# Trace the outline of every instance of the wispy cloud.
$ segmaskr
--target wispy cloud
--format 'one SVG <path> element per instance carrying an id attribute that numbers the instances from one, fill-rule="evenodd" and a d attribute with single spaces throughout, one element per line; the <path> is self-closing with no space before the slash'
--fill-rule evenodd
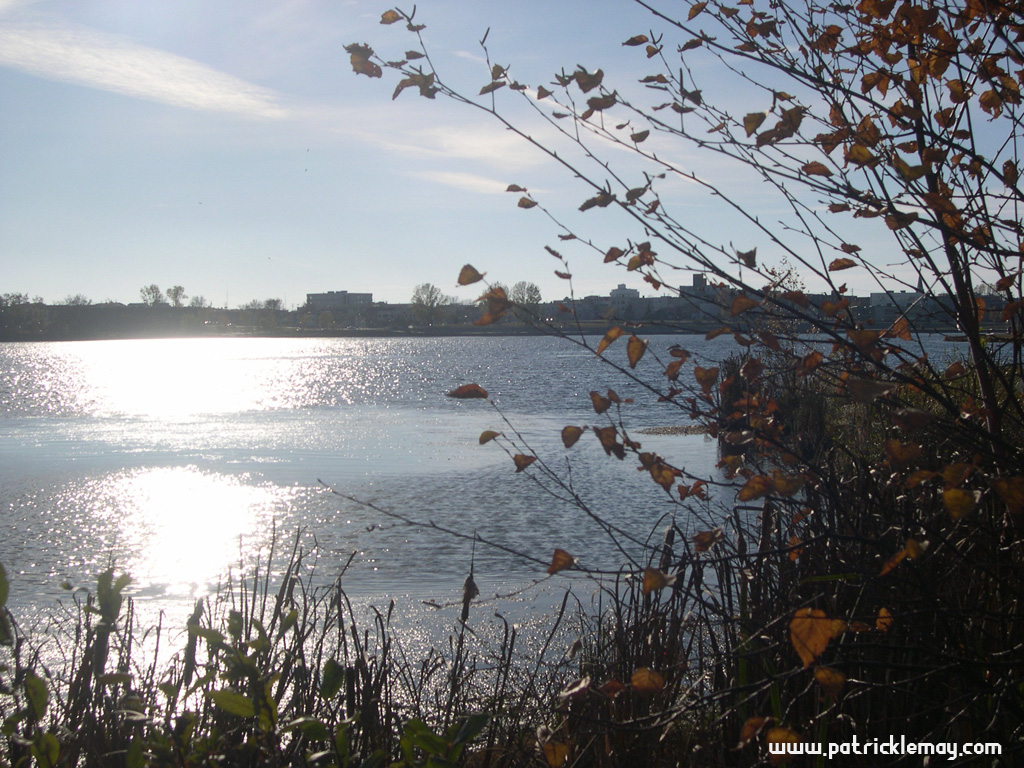
<path id="1" fill-rule="evenodd" d="M 56 23 L 17 25 L 0 21 L 0 66 L 7 66 L 44 78 L 73 83 L 191 109 L 229 113 L 256 118 L 283 118 L 289 114 L 273 92 L 216 70 L 190 59 L 137 44 L 119 37 L 83 28 L 75 28 Z M 0 9 L 12 4 L 0 0 Z"/>
<path id="2" fill-rule="evenodd" d="M 503 194 L 506 190 L 508 183 L 475 174 L 461 172 L 443 171 L 426 171 L 414 173 L 416 177 L 444 185 L 453 187 L 479 194 Z"/>

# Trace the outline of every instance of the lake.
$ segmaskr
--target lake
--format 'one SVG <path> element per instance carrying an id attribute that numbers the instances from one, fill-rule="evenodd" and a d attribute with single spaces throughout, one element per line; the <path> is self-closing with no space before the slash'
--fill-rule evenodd
<path id="1" fill-rule="evenodd" d="M 211 594 L 231 569 L 247 568 L 275 535 L 289 543 L 299 531 L 305 547 L 318 547 L 320 577 L 327 583 L 355 553 L 343 582 L 349 594 L 380 604 L 394 597 L 411 612 L 424 601 L 457 601 L 473 555 L 472 541 L 413 526 L 331 493 L 331 488 L 423 524 L 432 522 L 547 562 L 555 546 L 567 549 L 589 567 L 612 569 L 639 559 L 647 536 L 657 537 L 674 515 L 682 531 L 699 531 L 715 523 L 715 511 L 673 505 L 632 462 L 610 459 L 589 433 L 567 452 L 559 436 L 564 425 L 601 425 L 587 393 L 611 388 L 636 402 L 623 406 L 623 419 L 643 445 L 697 476 L 715 475 L 716 445 L 702 436 L 644 434 L 643 429 L 687 424 L 686 416 L 567 341 L 545 337 L 449 337 L 396 339 L 242 339 L 134 340 L 0 345 L 0 558 L 11 579 L 10 605 L 23 624 L 69 597 L 62 584 L 94 588 L 96 575 L 112 564 L 133 576 L 132 593 L 143 615 L 186 615 L 196 598 Z M 593 516 L 545 491 L 532 469 L 520 474 L 497 442 L 480 446 L 478 436 L 487 428 L 511 435 L 513 428 L 596 514 L 635 539 L 608 535 Z M 484 597 L 518 588 L 544 575 L 544 568 L 524 557 L 477 543 L 474 569 Z M 710 365 L 737 349 L 731 339 L 655 336 L 652 351 L 678 343 L 693 353 L 696 364 Z M 487 388 L 501 413 L 485 401 L 448 399 L 444 393 L 471 381 Z M 637 370 L 657 381 L 659 366 L 648 356 Z M 625 364 L 624 339 L 606 355 Z"/>

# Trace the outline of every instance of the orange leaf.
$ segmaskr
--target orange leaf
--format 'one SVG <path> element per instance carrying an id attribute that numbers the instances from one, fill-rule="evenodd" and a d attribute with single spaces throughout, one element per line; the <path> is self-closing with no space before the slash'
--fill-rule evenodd
<path id="1" fill-rule="evenodd" d="M 631 335 L 627 344 L 627 357 L 631 368 L 635 368 L 640 359 L 642 358 L 647 348 L 647 342 L 641 339 L 635 335 Z"/>
<path id="2" fill-rule="evenodd" d="M 893 625 L 894 621 L 892 614 L 886 607 L 882 607 L 879 611 L 875 624 L 877 629 L 883 632 L 888 632 Z"/>
<path id="3" fill-rule="evenodd" d="M 641 694 L 652 694 L 660 691 L 665 687 L 665 682 L 663 676 L 657 672 L 646 667 L 643 667 L 636 670 L 631 677 L 630 684 L 634 691 Z"/>
<path id="4" fill-rule="evenodd" d="M 724 539 L 725 535 L 723 529 L 719 527 L 709 531 L 705 531 L 699 532 L 692 537 L 695 551 L 699 553 L 708 551 L 713 546 Z"/>
<path id="5" fill-rule="evenodd" d="M 563 549 L 557 548 L 554 551 L 551 563 L 547 569 L 547 573 L 552 575 L 556 573 L 573 567 L 576 563 L 576 559 Z"/>
<path id="6" fill-rule="evenodd" d="M 625 685 L 615 678 L 611 678 L 597 689 L 601 693 L 610 698 L 614 698 L 619 693 L 625 689 Z"/>
<path id="7" fill-rule="evenodd" d="M 791 643 L 802 661 L 805 668 L 810 666 L 812 662 L 824 652 L 830 640 L 841 634 L 846 628 L 846 623 L 838 619 L 830 619 L 821 609 L 803 608 L 796 611 L 789 625 Z"/>
<path id="8" fill-rule="evenodd" d="M 457 281 L 460 286 L 471 284 L 482 280 L 484 275 L 476 270 L 473 266 L 466 264 L 461 270 Z"/>
<path id="9" fill-rule="evenodd" d="M 692 5 L 688 13 L 688 21 L 692 20 L 704 10 L 708 2 L 699 2 Z"/>
<path id="10" fill-rule="evenodd" d="M 577 442 L 585 430 L 585 427 L 569 426 L 565 426 L 561 432 L 561 438 L 565 448 L 570 448 Z"/>
<path id="11" fill-rule="evenodd" d="M 484 430 L 479 437 L 479 444 L 482 445 L 487 443 L 499 436 L 500 433 L 492 430 Z"/>
<path id="12" fill-rule="evenodd" d="M 840 671 L 829 667 L 819 667 L 815 669 L 814 675 L 816 680 L 825 692 L 832 697 L 838 697 L 846 683 L 847 679 L 846 675 Z"/>
<path id="13" fill-rule="evenodd" d="M 907 557 L 907 550 L 905 547 L 891 557 L 883 566 L 879 574 L 879 577 L 884 576 L 895 568 L 900 562 Z"/>
<path id="14" fill-rule="evenodd" d="M 856 261 L 846 257 L 833 260 L 829 265 L 828 270 L 831 271 L 839 271 L 851 268 L 856 266 Z"/>
<path id="15" fill-rule="evenodd" d="M 770 756 L 770 765 L 775 766 L 784 765 L 792 760 L 794 756 L 786 752 L 785 744 L 799 744 L 802 738 L 795 732 L 783 727 L 776 727 L 770 729 L 766 734 L 766 740 L 769 745 L 774 745 L 778 752 L 772 752 Z"/>
<path id="16" fill-rule="evenodd" d="M 535 456 L 530 456 L 521 454 L 517 454 L 512 457 L 516 467 L 516 473 L 522 472 L 533 463 L 537 460 Z"/>
<path id="17" fill-rule="evenodd" d="M 644 570 L 642 591 L 645 596 L 654 591 L 662 589 L 667 586 L 671 586 L 675 581 L 675 576 L 668 575 L 657 569 L 648 567 Z"/>
<path id="18" fill-rule="evenodd" d="M 485 399 L 489 397 L 488 392 L 477 384 L 473 383 L 463 385 L 447 393 L 447 397 L 462 399 Z"/>
<path id="19" fill-rule="evenodd" d="M 596 355 L 600 355 L 616 340 L 626 334 L 626 331 L 620 327 L 617 326 L 609 329 L 599 343 L 596 350 Z"/>

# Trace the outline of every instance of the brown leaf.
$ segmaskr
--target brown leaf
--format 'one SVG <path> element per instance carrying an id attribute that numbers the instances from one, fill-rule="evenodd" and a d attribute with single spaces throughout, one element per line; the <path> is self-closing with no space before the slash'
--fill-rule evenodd
<path id="1" fill-rule="evenodd" d="M 843 257 L 833 260 L 828 267 L 828 271 L 839 271 L 855 267 L 857 263 L 852 259 Z"/>
<path id="2" fill-rule="evenodd" d="M 500 433 L 492 430 L 484 430 L 479 437 L 479 444 L 482 445 L 493 440 L 500 435 Z"/>
<path id="3" fill-rule="evenodd" d="M 519 454 L 513 455 L 513 460 L 516 467 L 516 473 L 519 473 L 523 471 L 538 459 L 534 456 Z"/>
<path id="4" fill-rule="evenodd" d="M 915 431 L 923 428 L 929 425 L 936 419 L 935 415 L 920 409 L 912 408 L 902 408 L 893 412 L 893 423 L 898 427 L 907 431 Z"/>
<path id="5" fill-rule="evenodd" d="M 764 726 L 768 723 L 769 719 L 764 717 L 751 717 L 746 720 L 742 728 L 736 749 L 741 749 L 751 742 L 757 735 Z"/>
<path id="6" fill-rule="evenodd" d="M 645 35 L 641 34 L 632 37 L 621 44 L 624 46 L 637 46 L 642 45 L 649 42 L 649 38 Z"/>
<path id="7" fill-rule="evenodd" d="M 579 439 L 587 427 L 565 426 L 561 432 L 561 438 L 565 448 L 571 448 Z"/>
<path id="8" fill-rule="evenodd" d="M 834 174 L 831 170 L 821 162 L 814 161 L 806 164 L 801 169 L 804 174 L 809 175 L 816 175 L 828 177 Z"/>
<path id="9" fill-rule="evenodd" d="M 611 400 L 608 398 L 595 391 L 591 391 L 590 396 L 594 410 L 599 414 L 606 412 L 611 407 Z"/>
<path id="10" fill-rule="evenodd" d="M 635 335 L 631 335 L 627 343 L 627 356 L 630 368 L 635 368 L 646 352 L 648 343 Z"/>
<path id="11" fill-rule="evenodd" d="M 648 567 L 644 570 L 642 591 L 645 596 L 650 594 L 651 592 L 660 590 L 675 583 L 675 576 L 668 575 L 657 569 Z"/>
<path id="12" fill-rule="evenodd" d="M 954 520 L 959 520 L 971 512 L 976 508 L 980 495 L 980 491 L 969 491 L 958 488 L 949 488 L 943 491 L 943 502 L 946 510 Z"/>
<path id="13" fill-rule="evenodd" d="M 802 741 L 800 735 L 790 729 L 782 727 L 775 727 L 768 730 L 766 734 L 766 742 L 771 745 L 776 745 L 777 752 L 770 753 L 770 764 L 773 766 L 780 766 L 789 763 L 795 755 L 787 754 L 785 744 L 798 744 Z"/>
<path id="14" fill-rule="evenodd" d="M 550 768 L 560 768 L 565 765 L 569 758 L 569 746 L 562 742 L 548 741 L 543 744 L 542 749 L 546 761 Z"/>
<path id="15" fill-rule="evenodd" d="M 626 334 L 626 331 L 620 327 L 616 326 L 608 330 L 597 346 L 595 355 L 600 355 L 616 340 Z"/>
<path id="16" fill-rule="evenodd" d="M 767 112 L 757 112 L 748 114 L 744 117 L 743 124 L 748 137 L 754 134 L 759 126 L 763 123 L 767 116 Z"/>
<path id="17" fill-rule="evenodd" d="M 1006 504 L 1009 513 L 1014 516 L 1021 515 L 1024 511 L 1024 477 L 1015 476 L 1017 477 L 1004 477 L 998 479 L 991 484 L 993 488 Z"/>
<path id="18" fill-rule="evenodd" d="M 556 573 L 573 567 L 576 563 L 576 559 L 563 549 L 557 548 L 554 551 L 551 563 L 546 572 L 551 575 Z"/>
<path id="19" fill-rule="evenodd" d="M 641 694 L 651 694 L 656 693 L 664 689 L 665 681 L 661 674 L 647 667 L 641 667 L 634 672 L 630 680 L 630 685 L 635 692 Z"/>
<path id="20" fill-rule="evenodd" d="M 468 264 L 461 269 L 457 282 L 459 286 L 468 285 L 477 282 L 483 279 L 484 274 L 480 273 L 472 266 Z"/>
<path id="21" fill-rule="evenodd" d="M 692 20 L 704 10 L 707 5 L 707 2 L 699 2 L 692 5 L 688 13 L 687 21 Z"/>
<path id="22" fill-rule="evenodd" d="M 402 20 L 403 16 L 394 10 L 388 10 L 381 15 L 380 24 L 385 25 L 390 25 Z"/>
<path id="23" fill-rule="evenodd" d="M 736 316 L 760 305 L 758 301 L 750 298 L 743 294 L 739 294 L 732 302 L 730 308 L 730 316 Z"/>
<path id="24" fill-rule="evenodd" d="M 524 209 L 529 209 L 536 206 L 537 202 L 527 197 L 521 197 L 517 204 L 518 207 Z"/>
<path id="25" fill-rule="evenodd" d="M 447 397 L 462 399 L 485 399 L 489 397 L 488 392 L 477 384 L 473 383 L 462 385 L 446 394 Z"/>
<path id="26" fill-rule="evenodd" d="M 846 628 L 846 623 L 838 619 L 830 619 L 821 609 L 801 608 L 795 612 L 794 616 L 789 625 L 791 643 L 806 668 L 824 652 L 830 640 L 840 635 Z"/>
<path id="27" fill-rule="evenodd" d="M 599 86 L 603 79 L 603 72 L 600 68 L 591 74 L 581 69 L 574 72 L 574 79 L 581 90 L 585 93 Z"/>
<path id="28" fill-rule="evenodd" d="M 694 550 L 699 553 L 708 551 L 716 544 L 724 539 L 725 535 L 723 529 L 719 527 L 712 530 L 699 532 L 692 537 L 694 544 Z"/>
<path id="29" fill-rule="evenodd" d="M 631 134 L 631 140 L 636 143 L 640 143 L 647 139 L 650 134 L 650 130 L 643 130 Z"/>
<path id="30" fill-rule="evenodd" d="M 922 446 L 915 443 L 903 443 L 898 440 L 893 439 L 885 441 L 884 446 L 886 453 L 891 464 L 895 466 L 905 466 L 917 460 L 922 454 Z"/>
<path id="31" fill-rule="evenodd" d="M 814 673 L 815 679 L 826 693 L 834 698 L 840 694 L 847 681 L 846 675 L 840 671 L 829 667 L 817 667 Z"/>
<path id="32" fill-rule="evenodd" d="M 696 380 L 700 385 L 705 394 L 710 394 L 712 388 L 718 378 L 720 368 L 716 367 L 705 368 L 700 366 L 694 366 L 694 375 Z"/>
<path id="33" fill-rule="evenodd" d="M 506 81 L 496 80 L 489 83 L 481 88 L 478 95 L 485 95 L 493 92 L 507 85 Z"/>

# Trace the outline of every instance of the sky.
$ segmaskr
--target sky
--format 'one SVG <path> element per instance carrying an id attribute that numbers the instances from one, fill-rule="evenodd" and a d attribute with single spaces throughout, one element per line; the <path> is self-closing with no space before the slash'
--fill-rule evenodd
<path id="1" fill-rule="evenodd" d="M 559 245 L 557 226 L 536 210 L 519 210 L 506 185 L 520 184 L 546 202 L 562 201 L 569 217 L 590 193 L 564 171 L 481 112 L 445 100 L 427 101 L 410 89 L 393 101 L 394 77 L 375 80 L 353 74 L 344 45 L 367 42 L 388 58 L 397 58 L 416 41 L 401 25 L 381 26 L 382 3 L 346 0 L 0 0 L 0 293 L 22 292 L 54 303 L 76 293 L 98 301 L 137 302 L 142 285 L 182 285 L 189 296 L 202 295 L 216 306 L 237 306 L 253 299 L 282 298 L 287 306 L 302 304 L 307 293 L 335 290 L 372 293 L 377 301 L 406 302 L 417 283 L 431 282 L 464 301 L 476 298 L 473 288 L 455 288 L 459 268 L 467 262 L 507 285 L 523 279 L 538 283 L 545 299 L 561 299 L 568 291 L 544 245 L 559 247 L 571 261 L 576 295 L 603 293 L 623 282 L 652 294 L 634 275 L 601 266 L 591 254 Z M 478 42 L 486 31 L 489 54 L 531 85 L 549 83 L 554 72 L 580 65 L 636 79 L 636 52 L 620 42 L 650 28 L 650 21 L 625 0 L 523 0 L 501 3 L 478 0 L 420 0 L 416 14 L 436 66 L 446 80 L 474 95 L 490 78 Z M 679 182 L 664 191 L 719 237 L 743 234 L 714 221 L 694 190 Z M 635 236 L 620 219 L 592 216 L 585 222 L 598 241 L 614 244 Z M 752 235 L 736 248 L 757 246 Z"/>

